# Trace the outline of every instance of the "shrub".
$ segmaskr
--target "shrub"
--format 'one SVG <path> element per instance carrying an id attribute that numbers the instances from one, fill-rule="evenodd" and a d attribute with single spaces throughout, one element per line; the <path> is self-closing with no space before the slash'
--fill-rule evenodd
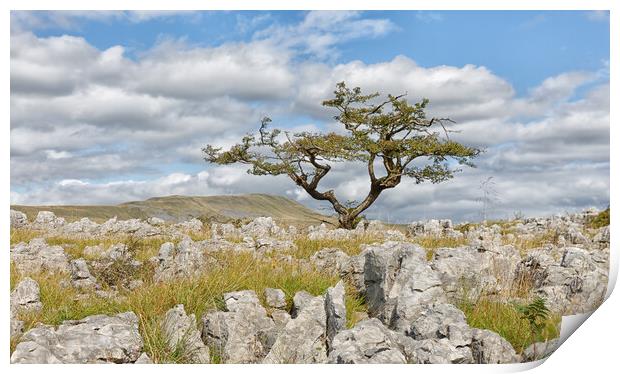
<path id="1" fill-rule="evenodd" d="M 591 228 L 596 229 L 606 226 L 610 226 L 610 208 L 609 206 L 606 210 L 602 211 L 597 215 L 593 217 L 589 220 L 588 224 Z"/>

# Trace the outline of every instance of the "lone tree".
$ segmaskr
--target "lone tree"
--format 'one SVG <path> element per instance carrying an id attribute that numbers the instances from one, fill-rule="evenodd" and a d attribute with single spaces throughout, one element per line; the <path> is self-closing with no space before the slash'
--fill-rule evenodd
<path id="1" fill-rule="evenodd" d="M 340 227 L 347 229 L 354 229 L 359 215 L 372 205 L 384 190 L 396 187 L 404 176 L 413 178 L 417 184 L 427 181 L 438 183 L 451 178 L 459 169 L 450 168 L 449 159 L 457 161 L 461 165 L 474 166 L 471 160 L 479 154 L 481 150 L 450 140 L 444 123 L 452 120 L 445 118 L 426 118 L 425 110 L 430 100 L 425 99 L 411 106 L 402 96 L 388 95 L 385 101 L 377 102 L 378 93 L 364 95 L 359 87 L 350 89 L 341 81 L 334 92 L 335 97 L 322 103 L 326 107 L 336 108 L 339 114 L 334 117 L 344 128 L 343 132 L 317 133 L 303 132 L 294 134 L 276 129 L 270 131 L 266 128 L 272 119 L 263 117 L 258 134 L 247 134 L 240 143 L 226 151 L 209 145 L 202 149 L 207 162 L 224 165 L 238 163 L 250 165 L 248 173 L 256 175 L 287 175 L 299 186 L 315 199 L 329 202 L 338 214 Z M 367 167 L 370 188 L 368 194 L 361 202 L 345 203 L 338 200 L 333 190 L 319 191 L 319 183 L 331 170 L 331 163 L 347 161 L 364 162 Z"/>

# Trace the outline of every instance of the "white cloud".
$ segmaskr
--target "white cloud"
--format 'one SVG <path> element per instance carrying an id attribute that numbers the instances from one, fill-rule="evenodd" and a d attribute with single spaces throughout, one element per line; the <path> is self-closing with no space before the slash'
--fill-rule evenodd
<path id="1" fill-rule="evenodd" d="M 277 25 L 256 33 L 250 43 L 229 43 L 216 47 L 193 46 L 178 40 L 162 40 L 156 47 L 129 60 L 123 45 L 101 51 L 79 37 L 68 36 L 41 38 L 27 32 L 14 32 L 11 38 L 11 203 L 46 204 L 117 203 L 169 194 L 198 195 L 261 192 L 284 194 L 315 207 L 322 206 L 296 187 L 285 177 L 259 177 L 248 175 L 242 166 L 208 166 L 202 159 L 200 148 L 207 144 L 229 147 L 245 133 L 256 129 L 262 115 L 272 115 L 276 120 L 273 125 L 295 131 L 335 130 L 332 114 L 319 104 L 331 96 L 336 83 L 343 80 L 366 91 L 398 94 L 407 92 L 410 102 L 426 97 L 431 100 L 429 114 L 456 119 L 454 139 L 488 149 L 479 159 L 477 169 L 468 169 L 447 183 L 416 185 L 409 180 L 382 195 L 369 214 L 385 219 L 398 220 L 443 216 L 458 219 L 477 219 L 480 209 L 478 185 L 482 179 L 493 175 L 502 198 L 493 209 L 496 216 L 508 216 L 518 209 L 529 214 L 542 214 L 594 205 L 604 206 L 609 200 L 609 104 L 608 65 L 597 72 L 570 72 L 547 78 L 522 97 L 517 96 L 511 84 L 482 65 L 422 67 L 406 56 L 372 64 L 356 61 L 335 65 L 327 62 L 343 41 L 366 37 L 380 37 L 395 28 L 388 20 L 363 18 L 358 12 L 309 12 L 301 23 L 288 26 Z M 337 164 L 321 186 L 334 189 L 343 200 L 359 200 L 367 193 L 366 170 L 361 165 Z M 301 123 L 277 123 L 300 115 L 310 116 Z M 185 171 L 198 167 L 207 169 L 198 173 Z M 149 15 L 135 15 L 139 21 L 148 19 Z M 314 58 L 299 60 L 308 53 Z"/>
<path id="2" fill-rule="evenodd" d="M 276 24 L 254 33 L 253 39 L 265 41 L 275 46 L 288 49 L 296 49 L 303 54 L 308 54 L 322 60 L 332 60 L 338 56 L 337 45 L 347 41 L 363 38 L 374 38 L 382 36 L 397 29 L 396 25 L 387 19 L 369 18 L 362 18 L 360 11 L 309 11 L 303 21 L 298 24 L 284 26 Z"/>
<path id="3" fill-rule="evenodd" d="M 15 10 L 11 12 L 11 31 L 16 33 L 25 30 L 59 28 L 69 30 L 79 29 L 84 21 L 90 21 L 107 22 L 113 20 L 126 20 L 130 22 L 137 23 L 149 21 L 153 19 L 175 16 L 195 16 L 196 12 L 192 11 L 174 10 L 170 11 L 166 10 L 142 10 L 126 11 L 104 10 L 62 10 L 46 11 L 23 11 Z"/>

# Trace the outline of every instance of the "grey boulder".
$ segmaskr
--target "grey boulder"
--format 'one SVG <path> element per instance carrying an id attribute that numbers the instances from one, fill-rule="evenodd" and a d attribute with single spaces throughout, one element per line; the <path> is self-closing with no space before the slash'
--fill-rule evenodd
<path id="1" fill-rule="evenodd" d="M 78 321 L 66 321 L 56 328 L 52 326 L 43 325 L 27 331 L 21 338 L 19 343 L 11 356 L 11 363 L 34 363 L 38 364 L 51 363 L 133 363 L 140 357 L 143 346 L 143 342 L 138 330 L 138 318 L 132 311 L 111 316 L 101 315 L 93 315 Z"/>
<path id="2" fill-rule="evenodd" d="M 201 335 L 196 326 L 195 314 L 187 315 L 183 305 L 179 304 L 174 307 L 167 312 L 162 323 L 162 328 L 163 334 L 170 349 L 175 350 L 180 350 L 187 358 L 190 363 L 210 363 L 209 347 L 205 346 L 201 339 Z"/>

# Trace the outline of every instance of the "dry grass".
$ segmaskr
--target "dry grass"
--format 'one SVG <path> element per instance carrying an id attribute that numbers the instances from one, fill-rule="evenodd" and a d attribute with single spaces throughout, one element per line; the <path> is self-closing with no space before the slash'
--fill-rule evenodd
<path id="1" fill-rule="evenodd" d="M 297 247 L 297 250 L 291 253 L 295 258 L 305 259 L 310 257 L 315 253 L 325 248 L 338 248 L 350 256 L 358 255 L 361 251 L 361 246 L 365 244 L 370 244 L 384 241 L 384 239 L 373 236 L 365 236 L 348 240 L 329 240 L 325 239 L 319 240 L 311 240 L 303 236 L 295 239 L 294 242 Z"/>
<path id="2" fill-rule="evenodd" d="M 502 238 L 502 244 L 507 245 L 507 244 L 514 245 L 519 252 L 522 257 L 532 250 L 542 248 L 546 245 L 557 245 L 559 236 L 556 231 L 550 230 L 539 234 L 536 234 L 531 237 L 526 236 L 514 235 L 514 240 L 508 240 L 504 235 Z"/>
<path id="3" fill-rule="evenodd" d="M 466 238 L 457 238 L 438 236 L 430 236 L 417 236 L 412 239 L 412 242 L 419 245 L 426 250 L 427 256 L 427 260 L 432 260 L 436 249 L 441 248 L 455 248 L 467 244 Z"/>
<path id="4" fill-rule="evenodd" d="M 118 288 L 120 297 L 113 299 L 102 298 L 93 294 L 79 300 L 76 289 L 67 286 L 68 276 L 42 273 L 30 276 L 39 283 L 43 308 L 39 313 L 19 315 L 28 329 L 38 323 L 57 325 L 66 320 L 73 320 L 96 314 L 113 314 L 132 310 L 139 318 L 141 335 L 144 339 L 145 351 L 156 363 L 182 363 L 188 360 L 183 351 L 169 349 L 160 329 L 160 324 L 165 312 L 177 304 L 184 304 L 186 311 L 195 314 L 198 320 L 209 309 L 223 309 L 223 293 L 247 289 L 255 290 L 264 304 L 264 288 L 280 288 L 285 292 L 288 308 L 292 306 L 292 298 L 296 292 L 303 290 L 318 296 L 339 281 L 338 276 L 291 263 L 284 263 L 273 258 L 256 258 L 250 253 L 213 253 L 218 265 L 210 265 L 203 275 L 190 279 L 179 279 L 168 282 L 153 282 L 153 266 L 148 263 L 148 258 L 157 255 L 161 244 L 169 240 L 177 243 L 178 239 L 162 237 L 147 238 L 138 240 L 130 236 L 111 236 L 103 238 L 72 238 L 60 236 L 46 238 L 48 245 L 61 245 L 72 258 L 83 257 L 86 246 L 101 245 L 105 248 L 117 243 L 125 243 L 136 258 L 144 263 L 138 272 L 124 263 L 115 264 L 99 272 L 90 269 L 106 289 Z M 529 329 L 527 321 L 523 320 L 513 305 L 487 300 L 483 300 L 475 304 L 463 302 L 460 306 L 464 311 L 471 326 L 495 331 L 511 342 L 518 352 L 533 341 L 557 336 L 556 317 L 545 328 L 544 335 L 534 336 Z M 290 253 L 296 258 L 307 259 L 321 249 L 333 247 L 340 249 L 349 255 L 359 255 L 362 245 L 383 242 L 382 238 L 368 236 L 350 240 L 310 240 L 304 237 L 293 239 L 298 249 Z M 416 237 L 411 241 L 425 248 L 431 257 L 434 249 L 444 247 L 456 247 L 466 244 L 466 240 L 442 237 Z M 356 294 L 352 286 L 346 283 L 347 328 L 354 326 L 356 312 L 367 312 L 364 298 Z M 547 233 L 533 239 L 521 240 L 514 243 L 521 252 L 539 247 L 555 239 Z M 11 245 L 40 236 L 39 232 L 20 229 L 11 231 Z M 131 291 L 118 286 L 129 278 L 140 279 L 144 282 L 143 286 Z M 189 234 L 194 242 L 211 238 L 210 230 Z M 10 277 L 11 290 L 22 277 L 12 266 Z M 11 339 L 11 352 L 17 343 Z M 219 358 L 215 355 L 212 362 L 218 362 Z"/>
<path id="5" fill-rule="evenodd" d="M 66 320 L 81 319 L 89 315 L 100 314 L 112 314 L 132 310 L 140 319 L 140 332 L 145 342 L 145 352 L 156 362 L 184 362 L 185 358 L 182 353 L 168 348 L 161 333 L 160 324 L 165 312 L 177 304 L 183 304 L 188 313 L 194 313 L 198 319 L 209 309 L 223 309 L 223 293 L 248 289 L 255 290 L 263 302 L 263 293 L 265 288 L 280 288 L 285 292 L 288 305 L 292 305 L 292 298 L 296 292 L 304 290 L 314 295 L 323 294 L 327 288 L 336 284 L 339 280 L 337 276 L 319 272 L 292 264 L 284 264 L 272 259 L 258 259 L 248 253 L 222 254 L 215 255 L 218 264 L 209 269 L 201 276 L 191 279 L 180 279 L 168 282 L 152 282 L 152 274 L 147 271 L 134 274 L 145 282 L 143 286 L 132 291 L 120 289 L 119 298 L 111 299 L 103 298 L 93 295 L 84 299 L 77 299 L 77 290 L 62 285 L 68 281 L 68 276 L 60 274 L 41 274 L 30 276 L 39 283 L 43 308 L 39 313 L 19 315 L 29 329 L 37 323 L 57 325 Z M 364 300 L 353 294 L 351 286 L 347 286 L 346 301 L 349 319 L 356 311 L 365 311 Z M 13 270 L 11 274 L 11 284 L 16 284 L 22 277 Z"/>

